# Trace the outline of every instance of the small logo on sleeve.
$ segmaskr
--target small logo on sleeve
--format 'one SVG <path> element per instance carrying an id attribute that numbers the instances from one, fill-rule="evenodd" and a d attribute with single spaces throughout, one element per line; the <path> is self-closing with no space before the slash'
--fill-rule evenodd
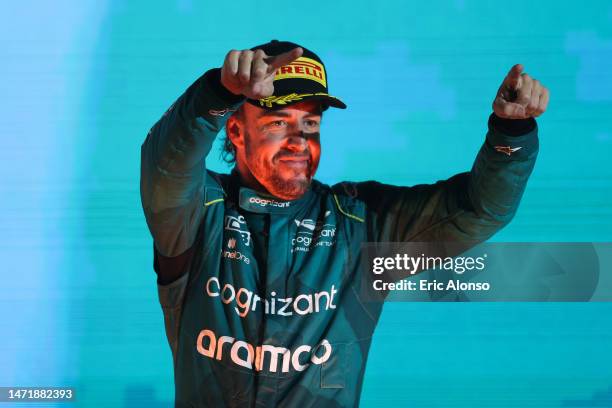
<path id="1" fill-rule="evenodd" d="M 211 109 L 209 110 L 209 114 L 215 116 L 224 116 L 228 113 L 231 112 L 235 112 L 235 109 L 225 108 L 226 109 L 217 110 Z"/>
<path id="2" fill-rule="evenodd" d="M 511 156 L 511 154 L 523 148 L 521 147 L 514 147 L 514 148 L 510 146 L 494 146 L 495 150 L 498 152 L 506 154 L 506 155 Z"/>

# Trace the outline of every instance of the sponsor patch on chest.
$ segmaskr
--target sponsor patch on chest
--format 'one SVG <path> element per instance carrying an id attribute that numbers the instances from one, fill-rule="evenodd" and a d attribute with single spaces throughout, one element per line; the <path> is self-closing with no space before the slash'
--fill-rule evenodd
<path id="1" fill-rule="evenodd" d="M 315 221 L 311 219 L 293 219 L 297 227 L 296 235 L 291 239 L 291 252 L 309 252 L 312 247 L 330 247 L 335 244 L 336 230 L 336 225 L 325 221 Z M 329 214 L 329 211 L 325 213 L 326 219 Z"/>

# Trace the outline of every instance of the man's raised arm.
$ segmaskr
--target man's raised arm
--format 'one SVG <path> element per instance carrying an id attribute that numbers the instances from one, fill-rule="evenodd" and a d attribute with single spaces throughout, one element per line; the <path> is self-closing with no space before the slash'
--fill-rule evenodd
<path id="1" fill-rule="evenodd" d="M 459 241 L 473 244 L 484 241 L 510 222 L 516 211 L 535 163 L 538 151 L 538 130 L 535 118 L 545 111 L 548 101 L 548 90 L 526 74 L 521 74 L 522 66 L 518 63 L 510 71 L 499 89 L 493 105 L 494 112 L 489 119 L 486 139 L 479 152 L 470 172 L 462 173 L 433 184 L 408 187 L 397 187 L 374 182 L 359 183 L 356 187 L 359 195 L 366 203 L 368 210 L 369 240 L 381 242 L 404 242 L 411 241 L 430 242 Z"/>
<path id="2" fill-rule="evenodd" d="M 227 53 L 222 67 L 209 70 L 190 86 L 177 100 L 149 132 L 141 150 L 141 199 L 149 229 L 154 239 L 157 271 L 164 270 L 163 275 L 158 277 L 158 282 L 164 284 L 173 281 L 184 268 L 187 251 L 192 245 L 201 222 L 204 209 L 203 203 L 205 168 L 205 158 L 209 152 L 216 136 L 227 120 L 246 98 L 257 99 L 269 96 L 274 92 L 273 81 L 276 69 L 302 56 L 303 49 L 298 47 L 277 56 L 268 56 L 261 50 L 232 50 Z"/>
<path id="3" fill-rule="evenodd" d="M 170 257 L 180 255 L 192 245 L 202 217 L 205 168 L 205 158 L 209 152 L 216 136 L 234 110 L 243 102 L 244 96 L 233 94 L 223 87 L 220 81 L 221 69 L 215 68 L 208 71 L 192 84 L 175 102 L 149 132 L 141 148 L 141 179 L 140 186 L 142 203 L 148 226 L 154 240 L 156 250 L 163 256 Z"/>
<path id="4" fill-rule="evenodd" d="M 489 121 L 489 130 L 470 172 L 461 173 L 433 184 L 425 184 L 408 187 L 393 186 L 374 182 L 358 183 L 357 188 L 359 195 L 366 203 L 368 210 L 370 240 L 378 242 L 438 241 L 445 242 L 465 241 L 474 243 L 484 241 L 508 223 L 514 215 L 536 160 L 538 149 L 537 125 L 533 119 L 531 126 L 527 121 L 521 125 L 527 132 L 519 136 L 512 136 L 510 131 L 501 127 L 500 119 L 492 114 Z"/>

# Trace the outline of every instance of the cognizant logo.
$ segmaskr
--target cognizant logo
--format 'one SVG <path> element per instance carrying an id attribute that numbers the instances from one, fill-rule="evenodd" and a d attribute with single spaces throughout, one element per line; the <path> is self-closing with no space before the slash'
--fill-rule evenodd
<path id="1" fill-rule="evenodd" d="M 281 208 L 285 208 L 289 207 L 290 203 L 291 202 L 281 202 L 274 200 L 270 199 L 266 199 L 258 197 L 250 197 L 249 199 L 249 203 L 256 204 L 257 204 L 263 207 L 268 206 L 272 206 Z"/>
<path id="2" fill-rule="evenodd" d="M 217 336 L 212 330 L 204 329 L 199 332 L 196 342 L 196 350 L 203 356 L 221 361 L 229 351 L 229 357 L 234 364 L 256 371 L 278 372 L 279 360 L 283 360 L 280 367 L 283 373 L 289 372 L 291 368 L 296 371 L 303 371 L 311 364 L 321 365 L 330 359 L 332 347 L 328 340 L 324 339 L 314 348 L 308 345 L 301 345 L 292 350 L 282 347 L 265 344 L 254 346 L 249 343 L 227 336 Z"/>
<path id="3" fill-rule="evenodd" d="M 294 297 L 281 298 L 276 296 L 276 292 L 270 292 L 271 297 L 263 298 L 245 288 L 236 288 L 227 282 L 222 286 L 217 277 L 210 277 L 207 281 L 205 287 L 205 292 L 209 297 L 218 298 L 226 305 L 235 303 L 234 311 L 240 316 L 244 318 L 250 311 L 256 311 L 258 304 L 261 304 L 263 308 L 263 313 L 282 316 L 303 315 L 310 314 L 337 308 L 333 301 L 338 291 L 333 284 L 329 291 L 323 291 L 312 293 L 300 294 Z"/>

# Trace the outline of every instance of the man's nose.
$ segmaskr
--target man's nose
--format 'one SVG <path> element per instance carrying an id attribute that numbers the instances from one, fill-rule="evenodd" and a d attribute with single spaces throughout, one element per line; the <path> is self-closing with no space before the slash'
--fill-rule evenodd
<path id="1" fill-rule="evenodd" d="M 308 135 L 301 130 L 297 129 L 291 132 L 288 136 L 287 141 L 287 145 L 291 150 L 298 151 L 302 151 L 306 149 L 308 145 L 307 140 Z"/>

